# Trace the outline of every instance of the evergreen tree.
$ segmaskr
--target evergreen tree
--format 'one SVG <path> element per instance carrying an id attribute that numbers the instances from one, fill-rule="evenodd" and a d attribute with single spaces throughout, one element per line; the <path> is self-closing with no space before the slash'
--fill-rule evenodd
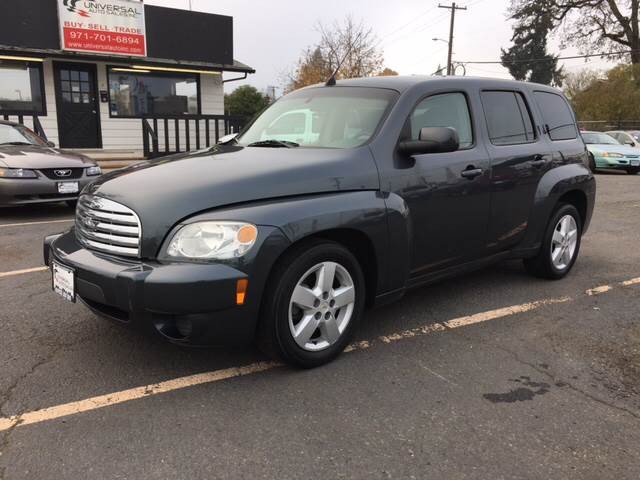
<path id="1" fill-rule="evenodd" d="M 553 18 L 548 14 L 546 1 L 527 3 L 510 18 L 517 21 L 514 26 L 512 39 L 513 45 L 507 50 L 502 49 L 501 60 L 504 67 L 508 69 L 511 75 L 517 80 L 534 82 L 549 85 L 562 86 L 563 69 L 558 67 L 558 57 L 547 52 L 547 38 L 554 26 Z"/>

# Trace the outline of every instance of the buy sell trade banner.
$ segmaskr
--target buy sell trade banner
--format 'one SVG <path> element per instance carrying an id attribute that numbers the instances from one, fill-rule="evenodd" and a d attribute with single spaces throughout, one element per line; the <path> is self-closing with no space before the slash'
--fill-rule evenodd
<path id="1" fill-rule="evenodd" d="M 146 48 L 144 6 L 142 2 L 127 0 L 105 0 L 99 1 L 77 0 L 58 0 L 58 8 L 62 48 L 65 50 L 131 56 L 146 56 Z"/>

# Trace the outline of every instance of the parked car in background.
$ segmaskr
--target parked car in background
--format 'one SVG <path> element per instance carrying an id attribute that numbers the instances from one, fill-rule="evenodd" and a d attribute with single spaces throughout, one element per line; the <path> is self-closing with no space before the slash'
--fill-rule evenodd
<path id="1" fill-rule="evenodd" d="M 56 149 L 52 143 L 45 140 L 24 125 L 0 120 L 0 206 L 8 206 L 66 201 L 70 205 L 74 205 L 81 190 L 89 183 L 97 178 L 101 173 L 100 167 L 92 160 L 85 156 Z"/>
<path id="2" fill-rule="evenodd" d="M 512 81 L 455 77 L 379 77 L 340 81 L 298 90 L 276 101 L 236 138 L 206 151 L 175 156 L 109 173 L 88 187 L 79 200 L 74 229 L 44 239 L 44 262 L 52 267 L 53 289 L 68 301 L 80 300 L 97 314 L 125 325 L 140 326 L 179 344 L 249 343 L 255 339 L 268 354 L 295 365 L 310 368 L 333 360 L 350 342 L 366 307 L 400 299 L 406 290 L 507 259 L 522 258 L 528 272 L 549 279 L 561 279 L 571 271 L 592 215 L 596 188 L 594 176 L 586 166 L 587 152 L 568 102 L 561 92 L 546 86 Z M 315 121 L 314 135 L 305 135 L 310 117 Z"/>
<path id="3" fill-rule="evenodd" d="M 621 144 L 640 149 L 640 131 L 635 130 L 631 131 L 611 131 L 605 132 L 611 136 L 615 139 Z"/>
<path id="4" fill-rule="evenodd" d="M 640 170 L 640 150 L 627 145 L 623 145 L 617 140 L 607 133 L 588 131 L 583 131 L 582 136 L 585 143 L 594 160 L 595 168 L 602 168 L 623 170 L 630 174 L 637 174 Z"/>

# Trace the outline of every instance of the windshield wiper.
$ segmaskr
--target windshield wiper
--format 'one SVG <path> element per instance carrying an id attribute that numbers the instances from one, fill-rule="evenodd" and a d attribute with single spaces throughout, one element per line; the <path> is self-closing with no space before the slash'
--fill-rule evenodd
<path id="1" fill-rule="evenodd" d="M 299 143 L 288 141 L 282 140 L 272 139 L 270 140 L 258 141 L 248 144 L 248 147 L 260 147 L 281 148 L 290 148 L 299 147 Z"/>
<path id="2" fill-rule="evenodd" d="M 6 142 L 0 143 L 0 145 L 32 145 L 31 143 L 27 142 L 13 141 L 15 142 Z"/>

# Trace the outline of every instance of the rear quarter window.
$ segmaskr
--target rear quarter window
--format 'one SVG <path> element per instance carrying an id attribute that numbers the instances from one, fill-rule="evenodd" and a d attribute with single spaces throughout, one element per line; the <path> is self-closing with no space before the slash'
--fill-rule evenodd
<path id="1" fill-rule="evenodd" d="M 577 138 L 577 130 L 574 116 L 566 100 L 560 95 L 548 92 L 536 91 L 534 94 L 542 115 L 546 130 L 553 141 L 568 140 Z"/>

